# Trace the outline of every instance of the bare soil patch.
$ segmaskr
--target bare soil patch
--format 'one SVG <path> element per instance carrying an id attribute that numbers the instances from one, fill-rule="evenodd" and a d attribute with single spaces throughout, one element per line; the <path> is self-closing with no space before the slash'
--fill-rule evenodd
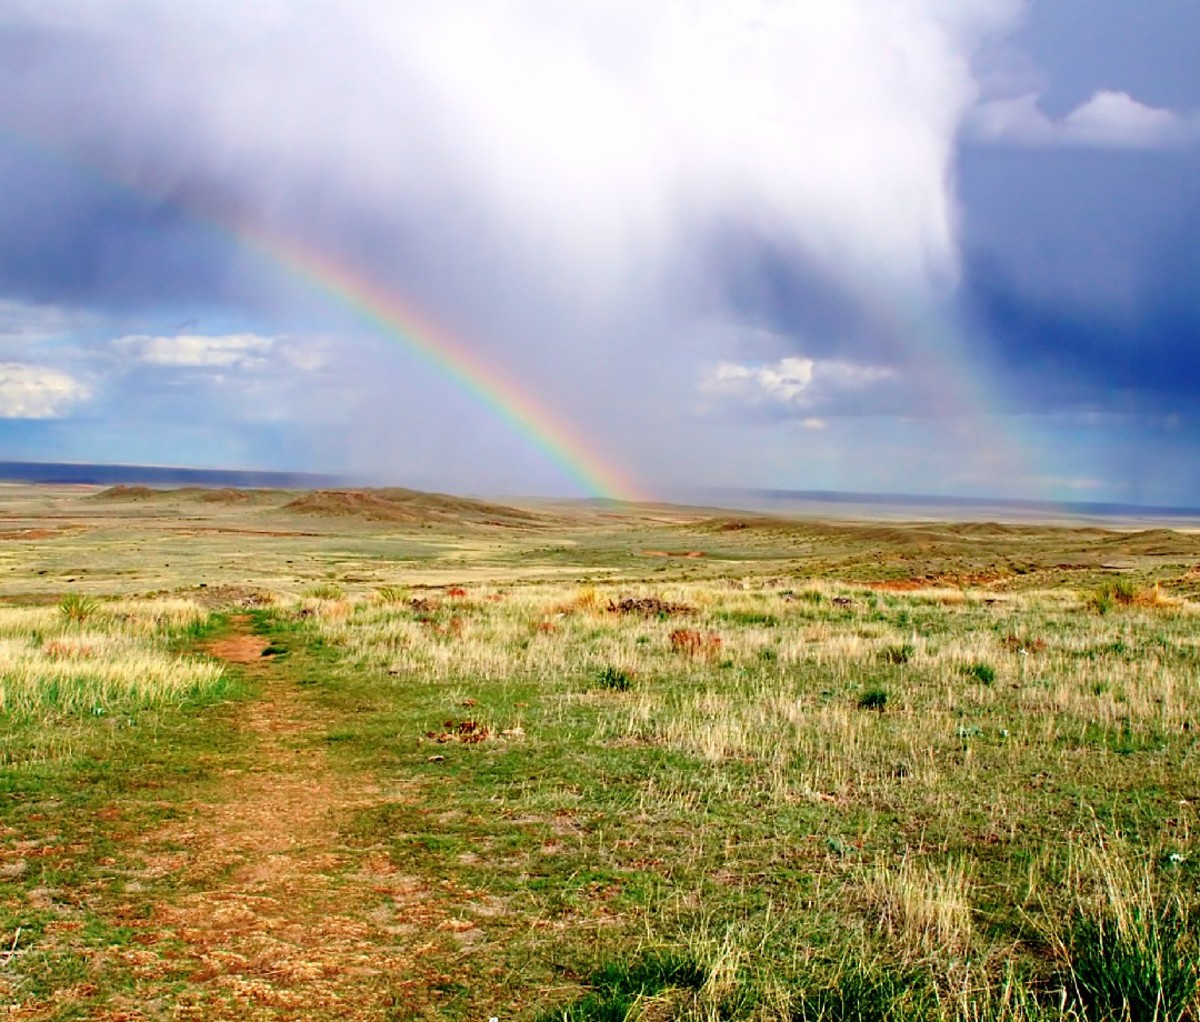
<path id="1" fill-rule="evenodd" d="M 251 664 L 259 662 L 269 645 L 269 641 L 258 635 L 242 633 L 205 644 L 204 650 L 215 657 L 239 664 Z"/>

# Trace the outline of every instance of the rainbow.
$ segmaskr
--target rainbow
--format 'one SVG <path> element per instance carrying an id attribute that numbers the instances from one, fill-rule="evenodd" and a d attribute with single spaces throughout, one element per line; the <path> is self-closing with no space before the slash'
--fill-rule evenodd
<path id="1" fill-rule="evenodd" d="M 201 226 L 227 238 L 337 304 L 348 309 L 383 336 L 400 345 L 447 378 L 536 449 L 589 496 L 621 501 L 640 501 L 648 499 L 635 479 L 586 441 L 571 423 L 555 414 L 512 377 L 485 361 L 467 342 L 433 320 L 394 288 L 386 287 L 327 254 L 292 237 L 285 237 L 194 204 L 175 203 L 175 207 Z M 111 170 L 83 161 L 64 147 L 9 127 L 3 134 L 74 172 L 81 172 L 98 183 L 138 197 L 143 191 Z"/>
<path id="2" fill-rule="evenodd" d="M 297 240 L 270 234 L 262 229 L 205 215 L 204 219 L 271 264 L 357 315 L 383 336 L 394 341 L 455 382 L 467 395 L 505 422 L 591 496 L 622 501 L 647 500 L 635 480 L 587 443 L 570 423 L 552 413 L 510 377 L 480 357 L 467 342 L 435 322 L 395 289 L 384 287 L 360 273 Z"/>

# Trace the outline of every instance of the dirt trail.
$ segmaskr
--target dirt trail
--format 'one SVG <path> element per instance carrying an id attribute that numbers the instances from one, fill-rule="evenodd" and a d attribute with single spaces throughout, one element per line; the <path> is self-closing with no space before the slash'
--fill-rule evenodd
<path id="1" fill-rule="evenodd" d="M 185 818 L 138 837 L 141 883 L 159 885 L 166 881 L 181 893 L 155 905 L 150 917 L 121 920 L 138 931 L 133 943 L 111 953 L 138 977 L 137 994 L 100 1017 L 111 1019 L 310 1019 L 336 1016 L 344 1020 L 389 1018 L 429 982 L 420 960 L 436 947 L 437 931 L 451 926 L 422 882 L 396 871 L 384 853 L 339 845 L 339 828 L 354 811 L 381 801 L 382 794 L 371 779 L 332 771 L 324 749 L 312 740 L 325 733 L 330 718 L 262 655 L 266 642 L 249 633 L 249 620 L 235 619 L 236 635 L 207 649 L 260 676 L 263 697 L 240 709 L 240 726 L 255 737 L 251 769 L 229 769 L 219 802 L 186 804 Z"/>

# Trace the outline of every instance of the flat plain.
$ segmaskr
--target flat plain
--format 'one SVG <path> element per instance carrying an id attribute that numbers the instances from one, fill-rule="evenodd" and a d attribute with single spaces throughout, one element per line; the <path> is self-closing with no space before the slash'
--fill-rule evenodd
<path id="1" fill-rule="evenodd" d="M 1161 526 L 786 518 L 726 510 L 597 502 L 486 502 L 396 490 L 295 492 L 0 486 L 0 1004 L 16 1019 L 318 1019 L 1196 1020 L 1200 934 L 1200 534 Z"/>

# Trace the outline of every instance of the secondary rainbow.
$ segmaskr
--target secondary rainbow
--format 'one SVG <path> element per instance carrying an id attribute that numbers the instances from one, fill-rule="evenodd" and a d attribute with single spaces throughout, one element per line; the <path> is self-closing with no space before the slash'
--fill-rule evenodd
<path id="1" fill-rule="evenodd" d="M 633 501 L 646 499 L 633 479 L 595 451 L 567 422 L 551 413 L 504 373 L 480 358 L 467 343 L 433 321 L 407 299 L 294 239 L 269 234 L 260 228 L 228 222 L 206 215 L 203 219 L 218 226 L 264 259 L 354 312 L 382 334 L 394 340 L 455 381 L 467 392 L 543 453 L 590 495 L 611 499 Z"/>

